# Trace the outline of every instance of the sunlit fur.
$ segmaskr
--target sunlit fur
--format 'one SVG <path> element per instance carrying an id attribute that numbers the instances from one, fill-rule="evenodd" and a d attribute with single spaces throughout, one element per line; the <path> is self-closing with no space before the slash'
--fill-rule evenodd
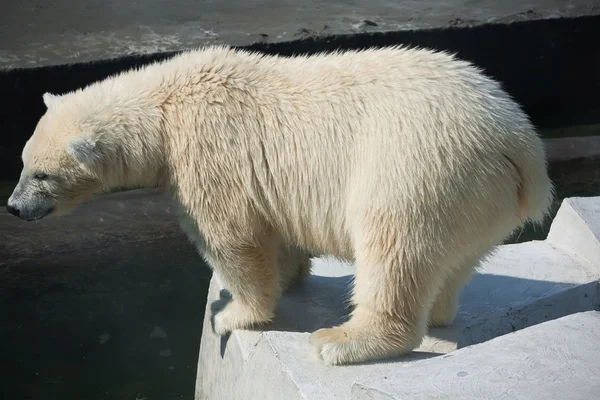
<path id="1" fill-rule="evenodd" d="M 496 82 L 483 75 L 477 68 L 446 53 L 399 47 L 288 58 L 261 55 L 219 47 L 209 47 L 115 76 L 78 91 L 47 100 L 49 108 L 24 152 L 25 170 L 45 169 L 72 182 L 67 204 L 74 205 L 74 199 L 87 197 L 88 185 L 77 186 L 79 179 L 100 183 L 103 188 L 131 186 L 158 186 L 168 188 L 181 208 L 182 227 L 231 292 L 233 300 L 213 317 L 215 333 L 223 334 L 272 320 L 277 302 L 287 286 L 309 275 L 309 254 L 330 255 L 356 263 L 356 274 L 352 296 L 355 307 L 349 322 L 314 332 L 309 339 L 327 364 L 345 364 L 406 354 L 420 344 L 428 326 L 444 326 L 455 317 L 457 295 L 480 259 L 511 232 L 528 221 L 535 223 L 543 220 L 554 193 L 547 174 L 544 146 L 524 113 Z"/>

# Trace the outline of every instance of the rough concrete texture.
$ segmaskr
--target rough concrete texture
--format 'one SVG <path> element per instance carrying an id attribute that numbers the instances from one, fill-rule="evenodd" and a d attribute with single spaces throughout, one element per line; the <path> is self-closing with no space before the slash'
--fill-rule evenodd
<path id="1" fill-rule="evenodd" d="M 113 0 L 102 2 L 87 0 L 76 2 L 64 0 L 45 2 L 39 0 L 5 1 L 0 16 L 0 69 L 60 64 L 113 58 L 130 54 L 143 54 L 184 49 L 208 43 L 225 43 L 233 45 L 244 45 L 259 42 L 282 42 L 309 36 L 435 28 L 473 26 L 488 23 L 503 23 L 561 17 L 572 17 L 597 14 L 600 9 L 599 5 L 585 0 L 532 0 L 527 2 L 483 0 L 426 1 L 412 0 L 408 1 L 372 0 L 368 2 L 352 0 L 312 0 L 296 1 L 252 0 L 238 4 L 232 1 L 154 0 L 122 1 Z"/>
<path id="2" fill-rule="evenodd" d="M 577 399 L 586 400 L 598 398 L 600 391 L 600 349 L 597 342 L 600 335 L 600 312 L 591 311 L 571 315 L 491 340 L 485 343 L 456 351 L 451 355 L 400 366 L 392 372 L 362 377 L 352 386 L 352 400 L 399 400 L 492 399 L 501 400 L 526 399 L 530 400 Z"/>
<path id="3" fill-rule="evenodd" d="M 308 280 L 285 295 L 278 309 L 275 321 L 261 331 L 236 331 L 227 339 L 220 339 L 212 333 L 210 323 L 210 303 L 218 298 L 223 287 L 216 275 L 211 283 L 200 350 L 196 399 L 238 398 L 244 394 L 250 399 L 320 399 L 349 398 L 352 384 L 365 375 L 383 376 L 400 373 L 402 367 L 418 359 L 436 357 L 470 345 L 481 343 L 502 335 L 577 312 L 600 309 L 600 259 L 578 254 L 582 246 L 600 246 L 595 232 L 600 230 L 600 197 L 567 199 L 552 224 L 573 242 L 567 240 L 558 247 L 556 240 L 537 241 L 499 247 L 496 253 L 483 263 L 479 271 L 461 294 L 460 311 L 454 323 L 448 328 L 431 330 L 419 349 L 409 356 L 381 363 L 335 368 L 327 367 L 320 361 L 308 342 L 308 334 L 317 329 L 338 324 L 347 317 L 346 296 L 353 271 L 353 265 L 328 259 L 315 259 L 314 273 Z"/>

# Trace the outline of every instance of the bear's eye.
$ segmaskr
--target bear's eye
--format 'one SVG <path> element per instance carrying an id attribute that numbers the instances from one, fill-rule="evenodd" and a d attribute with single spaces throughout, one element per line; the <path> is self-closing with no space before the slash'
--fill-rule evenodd
<path id="1" fill-rule="evenodd" d="M 40 172 L 38 172 L 34 174 L 34 179 L 39 180 L 46 180 L 48 177 L 48 175 L 44 173 Z"/>

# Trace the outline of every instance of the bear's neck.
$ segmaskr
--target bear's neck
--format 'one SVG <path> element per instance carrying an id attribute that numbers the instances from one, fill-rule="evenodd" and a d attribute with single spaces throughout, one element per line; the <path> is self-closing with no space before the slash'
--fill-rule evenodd
<path id="1" fill-rule="evenodd" d="M 108 140 L 103 144 L 112 148 L 109 153 L 113 155 L 104 163 L 103 180 L 108 190 L 119 189 L 158 187 L 165 186 L 167 180 L 165 174 L 166 168 L 164 133 L 164 129 L 162 121 L 162 112 L 159 106 L 138 101 L 121 102 L 118 107 L 111 106 L 106 108 L 114 110 L 107 115 L 102 115 L 102 107 L 99 108 L 100 112 L 96 114 L 101 121 L 109 121 L 104 128 Z"/>

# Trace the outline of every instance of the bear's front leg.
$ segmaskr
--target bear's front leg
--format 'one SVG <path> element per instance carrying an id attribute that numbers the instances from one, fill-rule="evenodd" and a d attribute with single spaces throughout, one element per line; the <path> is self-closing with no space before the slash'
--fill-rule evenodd
<path id="1" fill-rule="evenodd" d="M 420 232 L 411 235 L 401 224 L 393 220 L 388 212 L 372 213 L 357 228 L 355 256 L 356 270 L 352 300 L 355 306 L 348 321 L 338 326 L 317 330 L 310 335 L 309 341 L 316 349 L 319 356 L 329 365 L 342 365 L 375 361 L 405 355 L 420 345 L 427 330 L 428 311 L 443 280 L 445 255 L 435 246 L 427 246 L 417 240 L 421 237 L 432 237 Z M 431 225 L 424 225 L 425 230 Z"/>
<path id="2" fill-rule="evenodd" d="M 251 240 L 242 240 L 237 244 L 222 248 L 211 250 L 209 261 L 215 272 L 223 281 L 232 298 L 222 298 L 212 303 L 212 315 L 211 320 L 214 332 L 219 335 L 226 335 L 236 329 L 248 329 L 271 321 L 274 316 L 274 312 L 281 295 L 281 287 L 277 265 L 277 253 L 269 235 L 264 235 L 258 242 L 254 236 Z"/>

